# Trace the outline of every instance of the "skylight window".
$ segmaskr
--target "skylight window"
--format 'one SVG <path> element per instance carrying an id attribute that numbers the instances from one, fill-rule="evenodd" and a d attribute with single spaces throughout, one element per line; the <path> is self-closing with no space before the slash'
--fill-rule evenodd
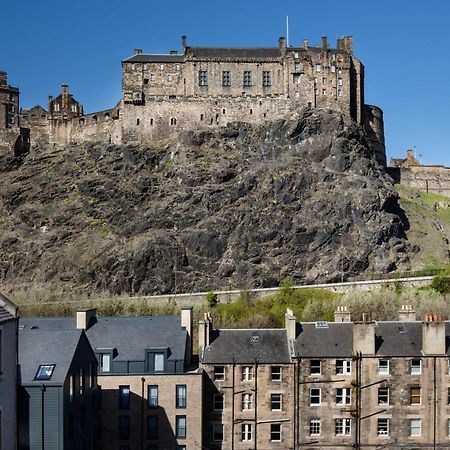
<path id="1" fill-rule="evenodd" d="M 55 368 L 55 364 L 50 364 L 48 365 L 40 365 L 38 370 L 35 376 L 34 380 L 45 381 L 50 380 Z"/>

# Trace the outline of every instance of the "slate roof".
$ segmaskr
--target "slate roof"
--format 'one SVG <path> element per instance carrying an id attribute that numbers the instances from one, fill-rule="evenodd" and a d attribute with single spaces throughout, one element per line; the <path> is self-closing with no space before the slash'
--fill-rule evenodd
<path id="1" fill-rule="evenodd" d="M 10 301 L 7 297 L 0 293 L 0 323 L 8 321 L 16 318 L 18 313 L 18 311 L 16 305 Z"/>
<path id="2" fill-rule="evenodd" d="M 184 60 L 184 56 L 180 54 L 145 54 L 136 54 L 122 61 L 128 63 L 182 63 Z"/>
<path id="3" fill-rule="evenodd" d="M 43 383 L 60 385 L 65 381 L 69 369 L 82 334 L 82 330 L 63 331 L 59 330 L 48 331 L 34 330 L 19 332 L 19 349 L 20 381 L 22 385 L 40 385 Z M 39 367 L 46 364 L 55 364 L 55 368 L 50 380 L 46 381 L 38 380 L 34 380 Z"/>
<path id="4" fill-rule="evenodd" d="M 145 349 L 152 347 L 168 347 L 171 353 L 168 360 L 184 360 L 187 335 L 186 330 L 181 328 L 181 319 L 177 316 L 115 317 L 97 316 L 97 322 L 85 332 L 94 350 L 116 348 L 119 353 L 114 361 L 142 361 L 145 357 Z M 60 330 L 76 330 L 76 321 L 75 317 L 53 318 L 40 317 L 38 318 L 21 318 L 20 325 L 25 326 L 25 330 L 29 330 L 36 325 L 41 331 Z"/>
<path id="5" fill-rule="evenodd" d="M 224 48 L 202 47 L 189 47 L 187 52 L 191 57 L 199 59 L 231 59 L 229 60 L 238 59 L 264 59 L 268 58 L 273 59 L 281 58 L 282 54 L 279 47 L 267 48 Z"/>
<path id="6" fill-rule="evenodd" d="M 206 364 L 222 364 L 235 362 L 240 364 L 247 363 L 252 364 L 256 360 L 260 363 L 289 363 L 290 359 L 286 331 L 283 329 L 255 329 L 251 330 L 227 329 L 213 330 L 212 340 L 209 347 L 205 348 L 202 360 Z"/>

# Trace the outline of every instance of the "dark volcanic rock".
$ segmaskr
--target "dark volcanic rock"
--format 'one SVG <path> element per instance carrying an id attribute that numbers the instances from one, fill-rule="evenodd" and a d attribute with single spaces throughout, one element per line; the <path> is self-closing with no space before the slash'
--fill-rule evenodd
<path id="1" fill-rule="evenodd" d="M 251 286 L 273 286 L 288 275 L 296 281 L 329 280 L 356 275 L 366 270 L 393 271 L 401 260 L 405 265 L 405 235 L 396 192 L 377 162 L 361 128 L 333 112 L 321 110 L 305 110 L 288 120 L 256 125 L 235 123 L 218 130 L 186 132 L 170 143 L 156 143 L 148 148 L 104 146 L 69 146 L 62 150 L 40 149 L 20 161 L 5 157 L 0 159 L 2 223 L 0 273 L 4 280 L 69 280 L 75 284 L 130 293 L 162 293 Z"/>

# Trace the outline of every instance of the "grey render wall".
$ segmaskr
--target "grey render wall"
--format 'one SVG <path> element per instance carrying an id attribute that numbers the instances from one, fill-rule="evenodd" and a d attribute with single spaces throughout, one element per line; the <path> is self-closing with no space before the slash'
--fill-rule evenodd
<path id="1" fill-rule="evenodd" d="M 2 333 L 3 346 L 2 353 L 2 371 L 0 374 L 0 396 L 1 426 L 1 434 L 2 444 L 1 448 L 5 450 L 14 450 L 16 447 L 16 390 L 17 368 L 17 321 L 14 320 L 0 324 L 0 329 Z"/>

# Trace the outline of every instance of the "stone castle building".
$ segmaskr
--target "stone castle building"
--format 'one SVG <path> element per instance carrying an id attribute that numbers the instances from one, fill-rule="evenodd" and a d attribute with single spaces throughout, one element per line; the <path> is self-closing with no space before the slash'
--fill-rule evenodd
<path id="1" fill-rule="evenodd" d="M 167 54 L 148 54 L 136 49 L 134 54 L 122 61 L 122 98 L 116 106 L 110 110 L 84 115 L 82 106 L 69 94 L 67 85 L 63 85 L 61 95 L 55 99 L 50 98 L 48 111 L 33 109 L 22 112 L 21 119 L 32 131 L 32 139 L 34 143 L 45 142 L 59 144 L 95 141 L 110 143 L 142 143 L 171 137 L 184 130 L 223 126 L 230 122 L 241 121 L 251 123 L 258 123 L 284 118 L 305 107 L 331 109 L 341 113 L 364 126 L 380 163 L 386 165 L 382 111 L 377 107 L 364 104 L 364 66 L 353 53 L 353 40 L 350 35 L 338 40 L 336 48 L 332 48 L 324 36 L 320 46 L 309 46 L 306 39 L 300 46 L 287 46 L 285 38 L 280 38 L 277 46 L 265 48 L 220 48 L 188 46 L 187 39 L 183 35 L 181 54 L 174 50 Z M 37 124 L 30 120 L 34 112 L 41 117 Z"/>

